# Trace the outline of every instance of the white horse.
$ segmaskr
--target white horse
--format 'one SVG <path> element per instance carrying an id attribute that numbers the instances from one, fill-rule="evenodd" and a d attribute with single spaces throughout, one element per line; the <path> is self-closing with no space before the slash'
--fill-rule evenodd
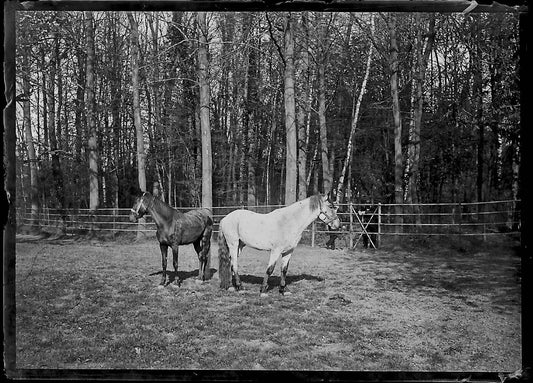
<path id="1" fill-rule="evenodd" d="M 338 229 L 340 225 L 336 207 L 329 196 L 315 195 L 282 208 L 277 209 L 267 214 L 261 214 L 246 210 L 236 210 L 230 213 L 220 221 L 218 238 L 219 248 L 219 265 L 220 287 L 224 289 L 229 289 L 231 281 L 237 291 L 242 287 L 238 271 L 238 257 L 245 245 L 260 250 L 270 250 L 270 257 L 267 269 L 260 289 L 261 295 L 265 295 L 268 287 L 268 278 L 272 273 L 278 258 L 282 258 L 281 280 L 279 290 L 281 294 L 285 294 L 286 274 L 291 256 L 301 237 L 303 232 L 317 217 L 332 229 Z M 232 273 L 235 279 L 233 282 Z"/>

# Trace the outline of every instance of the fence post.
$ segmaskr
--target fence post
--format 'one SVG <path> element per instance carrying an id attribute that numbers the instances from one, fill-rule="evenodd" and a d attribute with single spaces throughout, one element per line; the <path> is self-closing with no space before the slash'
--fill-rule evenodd
<path id="1" fill-rule="evenodd" d="M 351 200 L 349 203 L 349 247 L 350 249 L 353 248 L 353 206 Z"/>
<path id="2" fill-rule="evenodd" d="M 312 224 L 311 237 L 311 246 L 314 247 L 315 245 L 315 226 L 316 224 L 314 220 Z"/>
<path id="3" fill-rule="evenodd" d="M 381 243 L 381 203 L 378 203 L 378 225 L 377 242 L 377 246 L 380 247 Z"/>
<path id="4" fill-rule="evenodd" d="M 112 231 L 114 235 L 117 233 L 117 219 L 119 212 L 118 208 L 116 205 L 113 210 L 113 231 Z"/>
<path id="5" fill-rule="evenodd" d="M 460 201 L 458 204 L 458 219 L 459 231 L 461 234 L 462 230 L 462 206 Z"/>

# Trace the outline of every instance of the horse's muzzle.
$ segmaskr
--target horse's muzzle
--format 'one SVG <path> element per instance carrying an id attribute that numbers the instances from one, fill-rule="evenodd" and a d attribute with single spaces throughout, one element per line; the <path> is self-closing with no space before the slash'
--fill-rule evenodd
<path id="1" fill-rule="evenodd" d="M 138 222 L 138 218 L 137 214 L 136 214 L 133 212 L 131 212 L 129 216 L 129 218 L 130 222 L 134 223 Z"/>
<path id="2" fill-rule="evenodd" d="M 333 230 L 336 230 L 340 228 L 341 224 L 339 218 L 337 218 L 332 221 L 333 222 L 328 223 L 329 228 Z"/>

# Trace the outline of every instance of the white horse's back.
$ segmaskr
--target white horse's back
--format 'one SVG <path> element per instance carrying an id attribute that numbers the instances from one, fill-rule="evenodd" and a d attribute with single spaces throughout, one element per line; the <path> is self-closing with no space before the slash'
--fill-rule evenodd
<path id="1" fill-rule="evenodd" d="M 271 250 L 279 240 L 279 231 L 280 227 L 275 222 L 271 213 L 267 214 L 262 214 L 246 210 L 235 210 L 223 218 L 220 223 L 220 230 L 226 235 L 226 240 L 231 247 L 232 244 L 236 245 L 241 241 L 246 245 L 261 250 Z"/>

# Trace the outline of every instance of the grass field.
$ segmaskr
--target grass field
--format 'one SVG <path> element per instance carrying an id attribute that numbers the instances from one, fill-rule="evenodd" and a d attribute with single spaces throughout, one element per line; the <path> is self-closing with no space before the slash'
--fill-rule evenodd
<path id="1" fill-rule="evenodd" d="M 160 258 L 157 240 L 151 239 L 142 241 L 32 240 L 29 236 L 17 239 L 16 295 L 17 313 L 17 368 L 106 369 L 240 369 L 299 370 L 512 371 L 521 367 L 521 339 L 520 260 L 509 243 L 493 246 L 460 246 L 455 243 L 442 247 L 430 242 L 418 247 L 391 246 L 378 250 L 350 251 L 298 246 L 292 258 L 287 281 L 291 296 L 278 295 L 279 265 L 271 278 L 269 296 L 260 298 L 259 288 L 268 260 L 267 253 L 245 248 L 240 264 L 244 293 L 223 291 L 218 288 L 218 264 L 216 240 L 212 246 L 212 281 L 197 283 L 198 262 L 191 245 L 180 247 L 179 276 L 184 281 L 181 287 L 159 287 Z"/>

